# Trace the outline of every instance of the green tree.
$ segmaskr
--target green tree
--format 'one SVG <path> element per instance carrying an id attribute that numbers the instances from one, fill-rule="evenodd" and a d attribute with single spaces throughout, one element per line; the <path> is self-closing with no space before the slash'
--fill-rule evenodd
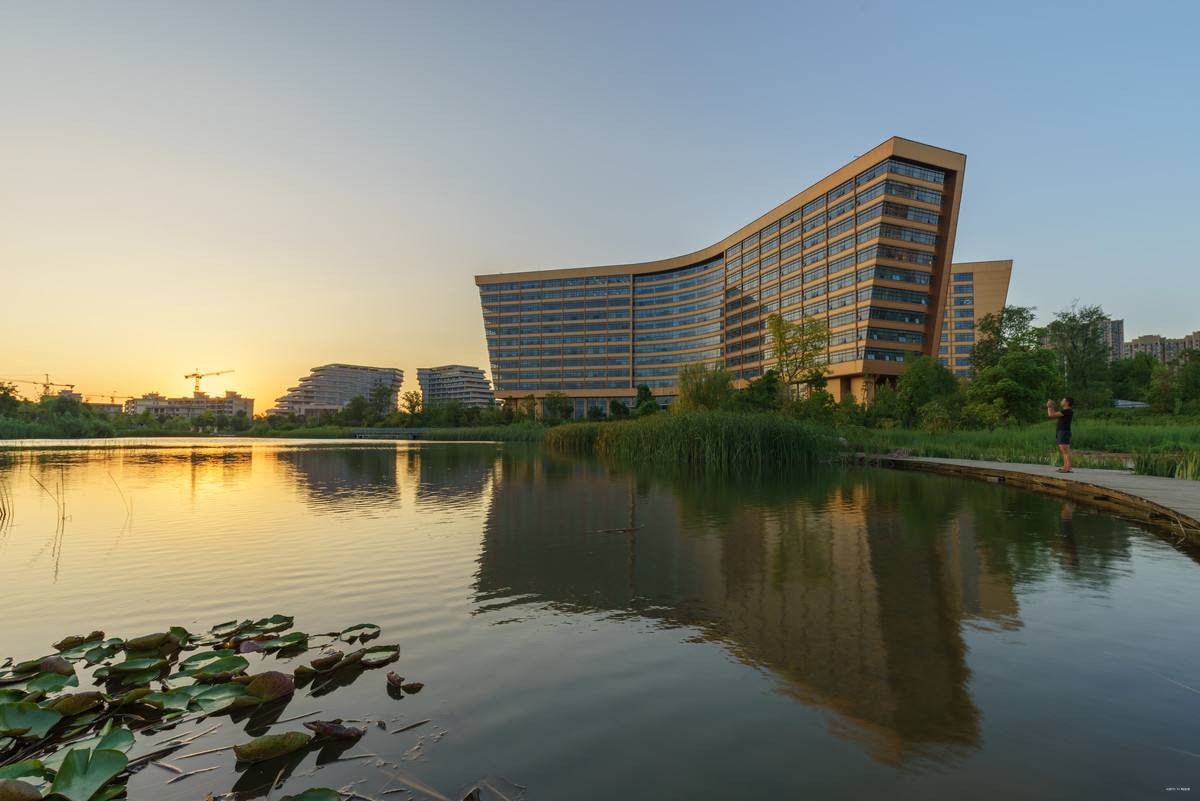
<path id="1" fill-rule="evenodd" d="M 957 409 L 960 404 L 958 383 L 952 372 L 937 360 L 923 354 L 908 360 L 904 371 L 898 379 L 896 388 L 901 422 L 906 426 L 918 424 L 922 408 L 932 402 L 939 402 L 948 415 L 951 409 Z"/>
<path id="2" fill-rule="evenodd" d="M 537 416 L 537 402 L 534 394 L 529 394 L 520 400 L 518 405 L 519 413 L 523 419 L 531 421 L 536 420 Z"/>
<path id="3" fill-rule="evenodd" d="M 786 390 L 777 370 L 769 369 L 762 375 L 752 380 L 746 388 L 735 395 L 735 407 L 745 411 L 777 411 L 781 409 L 786 398 Z"/>
<path id="4" fill-rule="evenodd" d="M 829 342 L 829 329 L 826 321 L 807 315 L 797 322 L 787 321 L 779 312 L 768 317 L 767 326 L 771 343 L 771 351 L 776 361 L 776 368 L 789 395 L 794 395 L 802 383 L 818 389 L 824 385 L 824 377 L 828 369 L 827 364 L 822 360 Z"/>
<path id="5" fill-rule="evenodd" d="M 687 412 L 705 410 L 716 410 L 727 406 L 733 397 L 732 378 L 728 372 L 718 367 L 711 367 L 700 363 L 683 366 L 678 375 L 677 384 L 677 396 L 671 408 L 677 412 Z"/>
<path id="6" fill-rule="evenodd" d="M 396 403 L 394 399 L 392 390 L 389 385 L 381 384 L 376 384 L 370 391 L 368 401 L 373 411 L 378 418 L 382 418 L 396 411 Z"/>
<path id="7" fill-rule="evenodd" d="M 1158 362 L 1147 353 L 1137 353 L 1131 358 L 1122 359 L 1112 364 L 1110 370 L 1113 397 L 1126 400 L 1144 400 L 1149 389 L 1154 369 Z"/>
<path id="8" fill-rule="evenodd" d="M 609 416 L 613 419 L 624 419 L 630 417 L 630 411 L 626 404 L 620 400 L 615 398 L 610 400 L 609 407 Z"/>
<path id="9" fill-rule="evenodd" d="M 359 395 L 351 399 L 343 408 L 338 416 L 338 423 L 347 426 L 367 426 L 372 410 L 368 401 L 364 396 Z"/>
<path id="10" fill-rule="evenodd" d="M 419 416 L 423 410 L 423 396 L 419 391 L 411 390 L 404 393 L 401 398 L 401 405 L 410 419 L 410 425 L 415 425 Z"/>
<path id="11" fill-rule="evenodd" d="M 1100 306 L 1080 306 L 1073 304 L 1070 308 L 1057 313 L 1046 329 L 1049 345 L 1056 355 L 1065 384 L 1066 392 L 1074 398 L 1077 406 L 1105 406 L 1111 397 L 1109 378 L 1109 350 L 1104 341 L 1104 324 L 1108 318 Z"/>
<path id="12" fill-rule="evenodd" d="M 587 410 L 587 418 L 590 420 L 597 421 L 605 419 L 606 416 L 603 407 L 598 405 L 590 405 Z"/>
<path id="13" fill-rule="evenodd" d="M 999 312 L 986 315 L 978 322 L 976 340 L 971 356 L 971 365 L 976 374 L 990 367 L 996 366 L 1004 355 L 1011 351 L 1031 351 L 1038 347 L 1043 330 L 1033 325 L 1035 307 L 1006 306 Z"/>
<path id="14" fill-rule="evenodd" d="M 1001 419 L 1011 419 L 1021 422 L 1031 422 L 1044 416 L 1045 400 L 1061 398 L 1063 391 L 1063 382 L 1057 367 L 1055 353 L 1042 349 L 1030 351 L 1012 350 L 1002 356 L 998 364 L 977 374 L 967 387 L 966 394 L 969 404 L 992 405 L 992 415 Z"/>
<path id="15" fill-rule="evenodd" d="M 633 414 L 634 417 L 640 417 L 656 413 L 660 411 L 660 407 L 649 386 L 645 384 L 642 384 L 637 387 L 637 392 L 634 405 Z"/>
<path id="16" fill-rule="evenodd" d="M 1181 358 L 1181 366 L 1177 374 L 1178 387 L 1181 399 L 1191 413 L 1200 413 L 1200 350 L 1193 350 L 1185 353 Z"/>
<path id="17" fill-rule="evenodd" d="M 1179 388 L 1175 376 L 1169 368 L 1162 364 L 1156 362 L 1152 374 L 1146 397 L 1153 411 L 1161 413 L 1171 413 L 1175 411 L 1176 403 L 1180 395 Z"/>
<path id="18" fill-rule="evenodd" d="M 554 421 L 562 421 L 571 419 L 574 414 L 574 401 L 561 392 L 548 392 L 543 402 L 544 417 Z"/>
<path id="19" fill-rule="evenodd" d="M 17 392 L 16 384 L 0 381 L 0 416 L 15 416 L 21 405 L 21 400 Z"/>

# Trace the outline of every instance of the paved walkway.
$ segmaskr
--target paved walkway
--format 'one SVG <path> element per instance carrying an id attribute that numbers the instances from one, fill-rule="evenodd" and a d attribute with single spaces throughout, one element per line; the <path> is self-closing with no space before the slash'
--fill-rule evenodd
<path id="1" fill-rule="evenodd" d="M 1200 544 L 1200 482 L 1140 475 L 1124 471 L 1080 468 L 1068 474 L 1058 473 L 1055 467 L 1046 465 L 919 457 L 881 457 L 880 462 L 901 469 L 911 469 L 994 480 L 1078 499 L 1174 532 Z"/>

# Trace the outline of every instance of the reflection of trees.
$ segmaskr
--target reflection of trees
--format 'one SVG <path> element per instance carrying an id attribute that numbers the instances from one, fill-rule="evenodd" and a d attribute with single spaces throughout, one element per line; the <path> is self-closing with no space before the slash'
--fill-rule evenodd
<path id="1" fill-rule="evenodd" d="M 448 444 L 444 445 L 425 445 L 406 451 L 402 457 L 405 461 L 405 471 L 408 476 L 416 478 L 416 501 L 418 505 L 426 504 L 441 509 L 474 504 L 481 497 L 499 450 L 496 446 Z"/>
<path id="2" fill-rule="evenodd" d="M 324 447 L 280 449 L 274 452 L 276 463 L 290 469 L 296 484 L 304 490 L 315 505 L 333 509 L 350 504 L 360 506 L 366 502 L 374 505 L 399 503 L 399 489 L 397 475 L 397 452 L 393 447 L 363 446 L 330 448 Z"/>
<path id="3" fill-rule="evenodd" d="M 538 599 L 564 608 L 636 613 L 668 624 L 694 626 L 748 664 L 767 666 L 779 677 L 782 691 L 832 712 L 833 729 L 864 744 L 874 757 L 894 763 L 918 754 L 945 756 L 975 747 L 979 738 L 978 712 L 968 693 L 969 672 L 961 630 L 965 619 L 979 619 L 998 626 L 1020 625 L 1009 561 L 985 546 L 983 533 L 996 509 L 975 504 L 995 487 L 900 473 L 864 473 L 830 469 L 738 486 L 737 481 L 663 483 L 632 474 L 612 474 L 594 464 L 501 456 L 486 524 L 477 585 L 478 600 L 489 607 Z M 596 532 L 638 526 L 634 534 Z"/>

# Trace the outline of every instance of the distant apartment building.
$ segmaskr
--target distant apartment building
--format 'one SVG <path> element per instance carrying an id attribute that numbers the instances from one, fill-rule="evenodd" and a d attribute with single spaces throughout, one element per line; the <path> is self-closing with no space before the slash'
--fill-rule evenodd
<path id="1" fill-rule="evenodd" d="M 95 412 L 107 415 L 112 415 L 123 414 L 125 409 L 124 404 L 113 401 L 114 402 L 85 402 L 84 405 Z"/>
<path id="2" fill-rule="evenodd" d="M 1200 350 L 1200 330 L 1179 338 L 1169 338 L 1154 334 L 1139 336 L 1124 344 L 1122 350 L 1123 358 L 1131 358 L 1140 353 L 1145 353 L 1161 363 L 1168 364 L 1176 363 L 1185 352 L 1196 350 Z"/>
<path id="3" fill-rule="evenodd" d="M 576 417 L 593 408 L 607 409 L 611 401 L 631 403 L 640 384 L 649 386 L 661 402 L 677 395 L 677 376 L 686 364 L 728 369 L 740 388 L 775 365 L 766 322 L 777 312 L 790 322 L 813 316 L 830 326 L 830 341 L 823 358 L 828 367 L 829 390 L 835 397 L 868 398 L 879 383 L 895 381 L 911 355 L 936 356 L 966 159 L 963 154 L 895 137 L 859 156 L 777 207 L 699 251 L 651 262 L 476 276 L 496 396 L 507 399 L 562 393 L 573 399 Z"/>
<path id="4" fill-rule="evenodd" d="M 952 263 L 944 307 L 938 359 L 958 376 L 965 377 L 972 375 L 971 356 L 978 333 L 977 324 L 987 315 L 1001 313 L 1006 303 L 1012 268 L 1012 260 Z"/>
<path id="5" fill-rule="evenodd" d="M 286 395 L 277 398 L 275 407 L 269 410 L 267 414 L 286 414 L 307 416 L 338 412 L 358 395 L 368 399 L 377 386 L 387 386 L 390 392 L 390 408 L 396 408 L 399 391 L 403 383 L 403 371 L 397 368 L 390 368 L 334 363 L 311 368 L 310 374 L 299 379 L 298 385 L 289 389 Z"/>
<path id="6" fill-rule="evenodd" d="M 1105 319 L 1103 333 L 1104 342 L 1109 351 L 1109 362 L 1116 362 L 1123 357 L 1124 331 L 1124 320 Z"/>
<path id="7" fill-rule="evenodd" d="M 427 406 L 441 402 L 456 401 L 466 406 L 486 408 L 494 405 L 494 394 L 483 370 L 477 367 L 458 365 L 445 365 L 431 368 L 418 368 L 418 381 L 421 388 L 423 406 Z"/>
<path id="8" fill-rule="evenodd" d="M 124 408 L 125 414 L 138 415 L 148 411 L 153 417 L 180 417 L 193 419 L 207 413 L 232 417 L 241 412 L 249 419 L 253 417 L 254 399 L 242 397 L 238 392 L 228 391 L 223 396 L 214 397 L 202 392 L 196 392 L 190 397 L 169 398 L 156 392 L 149 393 L 137 398 L 131 398 L 125 402 Z"/>

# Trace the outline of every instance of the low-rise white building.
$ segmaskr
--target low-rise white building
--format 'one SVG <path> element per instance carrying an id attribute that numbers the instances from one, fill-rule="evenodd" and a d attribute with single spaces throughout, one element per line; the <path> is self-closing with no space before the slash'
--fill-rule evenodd
<path id="1" fill-rule="evenodd" d="M 269 410 L 267 414 L 288 414 L 300 416 L 316 415 L 341 411 L 352 399 L 358 396 L 369 398 L 376 387 L 383 385 L 390 389 L 390 409 L 396 408 L 400 388 L 403 382 L 403 371 L 399 369 L 335 363 L 312 368 L 310 374 L 299 379 L 298 385 L 289 389 L 287 394 L 277 399 L 275 407 Z"/>
<path id="2" fill-rule="evenodd" d="M 444 365 L 438 367 L 418 368 L 418 379 L 422 394 L 422 402 L 425 407 L 441 402 L 456 401 L 465 406 L 486 408 L 495 405 L 494 395 L 490 383 L 480 368 L 461 365 Z"/>
<path id="3" fill-rule="evenodd" d="M 138 398 L 132 398 L 126 401 L 124 407 L 126 414 L 137 415 L 147 412 L 156 417 L 182 417 L 193 419 L 207 413 L 232 417 L 241 412 L 249 419 L 253 418 L 254 399 L 242 397 L 238 392 L 228 391 L 222 397 L 214 397 L 202 392 L 196 392 L 190 397 L 168 398 L 156 392 L 148 393 Z"/>

